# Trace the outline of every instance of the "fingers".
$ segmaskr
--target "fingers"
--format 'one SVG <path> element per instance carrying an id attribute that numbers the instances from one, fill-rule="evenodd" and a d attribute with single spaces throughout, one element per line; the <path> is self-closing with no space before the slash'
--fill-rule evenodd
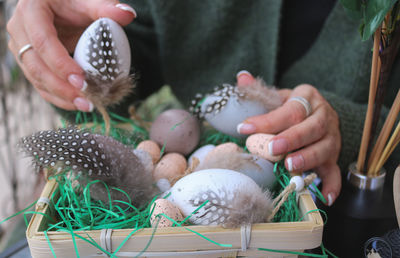
<path id="1" fill-rule="evenodd" d="M 118 1 L 104 1 L 109 3 L 106 3 L 102 6 L 99 7 L 98 1 L 89 1 L 87 7 L 87 8 L 91 14 L 91 19 L 95 20 L 101 17 L 106 17 L 110 18 L 118 23 L 123 26 L 127 25 L 132 22 L 133 19 L 137 17 L 136 11 L 130 6 L 126 4 L 119 3 Z M 98 11 L 96 13 L 96 7 Z M 94 12 L 90 12 L 91 9 Z"/>
<path id="2" fill-rule="evenodd" d="M 83 1 L 73 0 L 69 1 L 49 0 L 36 1 L 30 0 L 20 0 L 14 13 L 7 25 L 7 29 L 11 37 L 9 44 L 10 49 L 17 58 L 20 47 L 29 43 L 34 47 L 23 54 L 23 63 L 19 63 L 27 77 L 43 97 L 48 101 L 59 107 L 70 110 L 78 108 L 83 111 L 90 111 L 93 105 L 82 97 L 81 89 L 85 88 L 84 74 L 81 68 L 70 56 L 66 47 L 71 51 L 74 47 L 77 40 L 82 32 L 92 21 L 101 17 L 109 17 L 122 25 L 129 24 L 136 15 L 135 10 L 126 4 L 121 4 L 115 0 L 91 0 Z"/>
<path id="3" fill-rule="evenodd" d="M 244 87 L 253 83 L 254 83 L 255 79 L 248 71 L 244 70 L 241 71 L 237 73 L 239 74 L 236 75 L 237 81 L 237 86 L 240 87 Z"/>
<path id="4" fill-rule="evenodd" d="M 341 186 L 341 177 L 340 170 L 336 162 L 338 157 L 339 148 L 335 139 L 331 137 L 326 138 L 298 151 L 288 155 L 285 160 L 285 166 L 291 173 L 299 173 L 303 171 L 314 169 L 321 179 L 323 183 L 322 194 L 327 201 L 326 205 L 331 206 L 336 199 L 340 192 Z"/>
<path id="5" fill-rule="evenodd" d="M 22 66 L 22 70 L 27 78 L 34 86 L 45 100 L 61 108 L 68 110 L 74 110 L 78 109 L 84 111 L 91 111 L 92 108 L 90 103 L 82 104 L 82 100 L 77 102 L 76 99 L 80 99 L 81 92 L 72 87 L 66 82 L 62 80 L 52 73 L 39 57 L 35 51 L 27 51 L 23 57 L 24 62 Z M 9 45 L 11 51 L 13 52 L 17 51 L 15 45 L 12 40 Z"/>
<path id="6" fill-rule="evenodd" d="M 327 134 L 328 126 L 329 126 L 327 118 L 329 114 L 325 108 L 320 108 L 315 111 L 313 115 L 307 118 L 301 123 L 296 124 L 283 131 L 273 138 L 269 144 L 269 148 L 271 155 L 277 155 L 284 154 L 310 144 L 320 139 Z"/>
<path id="7" fill-rule="evenodd" d="M 335 201 L 339 195 L 340 194 L 341 186 L 341 175 L 340 170 L 337 164 L 335 163 L 326 163 L 316 168 L 316 171 L 321 179 L 323 183 L 322 186 L 322 194 L 325 198 L 327 202 L 326 201 L 326 205 L 331 206 Z"/>
<path id="8" fill-rule="evenodd" d="M 285 163 L 286 168 L 291 172 L 300 172 L 308 170 L 315 168 L 329 160 L 336 163 L 338 155 L 340 149 L 340 145 L 337 141 L 336 137 L 329 135 L 314 143 L 309 145 L 299 150 L 289 154 L 286 156 Z"/>
<path id="9" fill-rule="evenodd" d="M 84 76 L 83 71 L 75 61 L 70 56 L 64 45 L 60 41 L 57 34 L 57 31 L 54 25 L 54 15 L 49 5 L 46 5 L 46 0 L 38 4 L 31 2 L 28 6 L 31 11 L 25 13 L 24 17 L 23 24 L 27 37 L 27 42 L 31 43 L 35 51 L 51 70 L 51 71 L 62 79 L 66 81 L 70 75 L 75 75 L 80 76 L 83 80 Z M 14 39 L 17 43 L 22 41 Z M 83 85 L 76 85 L 77 87 L 81 87 Z"/>
<path id="10" fill-rule="evenodd" d="M 251 132 L 240 132 L 248 134 L 250 133 L 261 132 L 271 134 L 275 134 L 303 121 L 306 117 L 304 107 L 300 104 L 293 101 L 289 101 L 291 102 L 286 102 L 280 107 L 266 114 L 251 117 L 246 119 L 244 123 L 253 125 L 255 129 Z"/>

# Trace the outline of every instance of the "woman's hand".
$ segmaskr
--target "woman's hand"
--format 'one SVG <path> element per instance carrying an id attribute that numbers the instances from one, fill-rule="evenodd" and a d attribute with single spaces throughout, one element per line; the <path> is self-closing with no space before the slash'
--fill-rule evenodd
<path id="1" fill-rule="evenodd" d="M 73 51 L 81 34 L 90 23 L 101 17 L 108 17 L 123 25 L 129 24 L 136 15 L 135 10 L 125 4 L 119 4 L 117 0 L 19 0 L 14 13 L 7 25 L 7 29 L 11 37 L 9 47 L 17 60 L 27 78 L 45 100 L 61 108 L 68 110 L 92 111 L 94 105 L 84 98 L 82 92 L 85 88 L 84 74 L 82 70 L 70 55 Z M 33 46 L 18 57 L 20 49 L 29 44 Z"/>
<path id="2" fill-rule="evenodd" d="M 341 175 L 337 162 L 341 146 L 341 137 L 339 129 L 339 121 L 337 113 L 313 86 L 305 84 L 301 84 L 292 90 L 285 89 L 279 91 L 283 101 L 282 106 L 266 114 L 247 118 L 240 127 L 240 133 L 245 134 L 261 133 L 276 134 L 269 143 L 268 148 L 271 155 L 277 155 L 291 153 L 285 157 L 285 166 L 291 172 L 299 173 L 307 170 L 314 169 L 319 175 L 323 183 L 322 193 L 327 200 L 327 205 L 332 205 L 339 194 L 341 187 Z M 237 77 L 239 87 L 244 87 L 249 84 L 255 79 L 247 72 L 240 72 Z M 307 100 L 311 106 L 311 113 L 307 116 L 305 106 L 297 101 L 290 101 L 294 97 L 301 97 Z"/>

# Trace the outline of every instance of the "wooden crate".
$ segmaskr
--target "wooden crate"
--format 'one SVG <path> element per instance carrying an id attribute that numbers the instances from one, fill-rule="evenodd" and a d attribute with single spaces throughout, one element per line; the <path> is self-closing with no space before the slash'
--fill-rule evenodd
<path id="1" fill-rule="evenodd" d="M 299 207 L 304 220 L 300 222 L 268 223 L 252 224 L 251 229 L 250 241 L 246 241 L 246 236 L 241 228 L 235 229 L 227 229 L 217 226 L 190 226 L 186 227 L 205 236 L 218 243 L 231 244 L 233 247 L 220 247 L 181 227 L 165 228 L 158 228 L 147 250 L 139 257 L 234 257 L 238 256 L 253 257 L 298 257 L 294 254 L 261 251 L 257 248 L 265 248 L 279 250 L 299 251 L 319 247 L 322 241 L 323 221 L 319 212 L 314 211 L 316 207 L 308 191 L 303 191 L 299 196 Z M 30 222 L 26 233 L 32 257 L 53 257 L 43 231 L 46 226 L 46 217 L 39 214 L 34 214 Z M 146 247 L 153 233 L 153 228 L 147 228 L 134 233 L 115 256 L 119 257 L 134 257 Z M 75 257 L 75 251 L 71 235 L 65 232 L 48 232 L 48 237 L 57 257 Z M 79 238 L 75 238 L 78 251 L 81 257 L 106 257 L 99 249 Z M 113 252 L 134 229 L 113 230 L 108 242 Z M 104 244 L 104 230 L 95 230 L 91 231 L 76 231 L 75 233 L 88 239 L 90 235 L 99 245 Z M 58 185 L 55 181 L 49 181 L 43 190 L 42 197 L 49 198 Z M 49 215 L 50 209 L 47 204 L 36 210 Z M 247 245 L 248 249 L 242 250 Z"/>

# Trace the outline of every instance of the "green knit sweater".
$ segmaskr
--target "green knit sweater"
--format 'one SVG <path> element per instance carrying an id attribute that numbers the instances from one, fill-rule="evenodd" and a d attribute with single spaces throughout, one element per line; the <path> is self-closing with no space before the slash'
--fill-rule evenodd
<path id="1" fill-rule="evenodd" d="M 131 45 L 134 71 L 139 74 L 138 87 L 135 95 L 128 99 L 122 106 L 118 107 L 120 111 L 127 110 L 125 103 L 133 103 L 137 97 L 144 97 L 165 84 L 171 85 L 175 95 L 185 104 L 198 92 L 206 92 L 215 86 L 225 82 L 234 83 L 236 72 L 245 69 L 257 76 L 261 76 L 267 83 L 273 84 L 277 65 L 277 53 L 279 49 L 279 31 L 281 0 L 254 0 L 250 1 L 234 0 L 194 0 L 168 1 L 147 0 L 137 1 L 125 1 L 136 9 L 138 16 L 126 29 Z M 362 42 L 358 30 L 359 23 L 349 18 L 338 2 L 325 22 L 320 34 L 307 53 L 299 60 L 283 75 L 278 88 L 292 88 L 301 83 L 309 83 L 319 89 L 339 115 L 342 138 L 342 149 L 339 161 L 341 167 L 344 172 L 349 163 L 356 160 L 364 122 L 368 92 L 372 41 Z M 400 64 L 396 61 L 389 84 L 385 103 L 389 108 L 399 87 L 400 77 Z M 384 113 L 389 109 L 385 108 Z"/>

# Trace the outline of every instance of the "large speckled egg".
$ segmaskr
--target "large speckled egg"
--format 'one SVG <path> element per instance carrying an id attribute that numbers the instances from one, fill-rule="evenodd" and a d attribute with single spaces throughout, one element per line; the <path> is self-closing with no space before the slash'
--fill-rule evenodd
<path id="1" fill-rule="evenodd" d="M 272 200 L 270 194 L 262 190 L 250 177 L 235 171 L 224 169 L 210 169 L 194 172 L 180 179 L 170 190 L 170 194 L 167 198 L 177 206 L 185 217 L 192 214 L 188 220 L 195 224 L 206 225 L 221 225 L 225 227 L 237 227 L 244 224 L 265 222 L 272 209 Z M 191 213 L 198 209 L 194 214 Z"/>
<path id="2" fill-rule="evenodd" d="M 274 136 L 275 135 L 258 133 L 259 134 L 254 134 L 250 136 L 246 139 L 246 146 L 250 153 L 257 155 L 263 158 L 272 162 L 277 162 L 283 159 L 285 155 L 272 155 L 270 154 L 268 149 L 268 145 L 270 141 Z"/>
<path id="3" fill-rule="evenodd" d="M 153 204 L 152 209 L 154 206 L 153 212 L 150 218 L 150 222 L 152 227 L 154 227 L 157 225 L 157 227 L 169 227 L 173 225 L 173 221 L 169 220 L 165 216 L 161 215 L 157 217 L 158 214 L 164 214 L 171 218 L 172 219 L 178 222 L 183 220 L 184 219 L 178 207 L 171 202 L 165 199 L 157 199 Z M 159 220 L 158 225 L 157 224 L 158 219 Z"/>
<path id="4" fill-rule="evenodd" d="M 161 159 L 156 165 L 153 172 L 153 178 L 157 181 L 163 178 L 167 179 L 170 183 L 171 182 L 178 177 L 184 174 L 185 171 L 187 167 L 187 163 L 185 157 L 182 155 L 178 153 L 169 153 L 165 155 L 161 158 Z"/>
<path id="5" fill-rule="evenodd" d="M 165 146 L 165 152 L 177 152 L 186 155 L 193 151 L 196 146 L 198 145 L 200 137 L 200 129 L 198 120 L 187 111 L 179 109 L 171 109 L 160 114 L 152 124 L 150 131 L 150 138 L 161 146 Z"/>

